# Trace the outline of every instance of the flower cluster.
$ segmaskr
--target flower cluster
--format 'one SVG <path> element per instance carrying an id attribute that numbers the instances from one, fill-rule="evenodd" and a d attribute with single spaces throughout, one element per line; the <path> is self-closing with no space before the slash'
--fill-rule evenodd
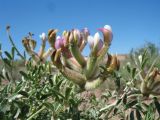
<path id="1" fill-rule="evenodd" d="M 62 35 L 63 36 L 57 36 L 56 38 L 56 32 L 58 32 L 54 30 L 50 30 L 48 35 L 48 39 L 55 50 L 52 55 L 51 58 L 53 63 L 65 77 L 79 85 L 82 88 L 88 90 L 86 89 L 91 89 L 95 88 L 101 84 L 106 78 L 106 74 L 111 74 L 114 70 L 118 70 L 119 66 L 119 62 L 116 56 L 113 56 L 108 53 L 107 53 L 113 37 L 112 32 L 112 30 L 110 26 L 107 25 L 103 27 L 105 28 L 100 28 L 99 31 L 102 32 L 103 36 L 103 41 L 98 32 L 93 36 L 90 35 L 89 31 L 86 27 L 82 30 L 74 29 L 70 31 L 64 31 Z M 89 44 L 91 51 L 88 57 L 82 55 L 82 52 L 85 47 L 87 43 Z M 106 68 L 107 72 L 106 71 L 104 76 L 104 73 L 102 76 L 100 66 L 102 66 Z"/>
<path id="2" fill-rule="evenodd" d="M 40 36 L 40 37 L 42 41 L 42 43 L 38 53 L 37 54 L 34 50 L 36 46 L 36 41 L 32 39 L 32 37 L 31 32 L 28 37 L 25 37 L 22 41 L 23 45 L 25 48 L 28 54 L 32 57 L 34 64 L 37 64 L 39 62 L 45 62 L 50 55 L 51 57 L 51 55 L 53 52 L 53 50 L 51 46 L 46 52 L 45 50 L 47 38 L 48 37 L 44 34 L 46 33 L 42 33 Z"/>
<path id="3" fill-rule="evenodd" d="M 147 72 L 149 73 L 144 76 L 143 75 L 143 79 L 141 85 L 141 91 L 144 96 L 149 96 L 150 94 L 155 95 L 159 95 L 160 91 L 159 85 L 160 83 L 160 72 L 158 68 L 154 67 L 151 71 Z"/>
<path id="4" fill-rule="evenodd" d="M 30 55 L 34 56 L 33 58 L 36 60 L 43 60 L 47 57 L 45 56 L 52 54 L 51 57 L 52 62 L 61 73 L 68 79 L 79 85 L 81 88 L 87 90 L 95 88 L 101 84 L 102 84 L 105 79 L 106 81 L 107 76 L 108 76 L 114 72 L 114 70 L 118 70 L 120 65 L 119 61 L 115 55 L 111 56 L 108 52 L 109 47 L 111 43 L 113 36 L 111 27 L 108 25 L 106 25 L 102 28 L 98 28 L 99 32 L 95 33 L 95 35 L 91 37 L 89 30 L 85 28 L 81 30 L 75 29 L 73 29 L 69 31 L 64 31 L 61 36 L 57 36 L 58 29 L 53 29 L 49 30 L 48 34 L 48 38 L 43 34 L 41 35 L 42 43 L 41 49 L 38 55 L 33 50 L 34 46 L 34 42 L 31 40 L 27 40 L 29 39 L 24 40 L 23 43 L 27 51 Z M 89 56 L 83 56 L 82 52 L 87 44 L 88 43 L 90 48 L 90 52 Z M 50 47 L 51 52 L 44 53 L 44 48 L 46 40 L 47 39 L 50 44 L 51 48 Z M 102 39 L 99 33 L 100 31 L 104 37 Z M 105 68 L 105 72 L 102 72 L 102 67 Z"/>

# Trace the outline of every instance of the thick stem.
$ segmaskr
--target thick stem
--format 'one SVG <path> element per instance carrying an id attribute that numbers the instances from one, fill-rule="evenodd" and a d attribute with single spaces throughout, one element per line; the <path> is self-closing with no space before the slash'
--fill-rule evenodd
<path id="1" fill-rule="evenodd" d="M 43 54 L 43 58 L 46 59 L 50 56 L 51 56 L 54 50 L 51 48 L 50 48 Z"/>
<path id="2" fill-rule="evenodd" d="M 91 81 L 87 81 L 85 85 L 85 89 L 87 90 L 91 90 L 96 88 L 101 85 L 104 81 L 104 79 L 100 77 L 99 77 L 96 79 Z"/>
<path id="3" fill-rule="evenodd" d="M 77 64 L 77 61 L 73 58 L 67 58 L 63 56 L 62 55 L 62 59 L 64 62 L 64 66 L 65 66 L 77 72 L 81 72 L 80 73 L 82 72 L 81 66 L 80 66 L 78 62 Z"/>
<path id="4" fill-rule="evenodd" d="M 90 56 L 87 61 L 87 65 L 85 70 L 85 74 L 88 80 L 90 77 L 92 77 L 93 73 L 94 73 L 97 66 L 96 64 L 97 58 L 93 56 Z"/>
<path id="5" fill-rule="evenodd" d="M 81 52 L 82 52 L 85 47 L 87 43 L 85 40 L 83 40 L 81 46 L 80 44 L 80 48 L 79 48 Z"/>
<path id="6" fill-rule="evenodd" d="M 42 44 L 38 54 L 41 59 L 42 57 L 43 56 L 46 44 L 46 40 L 42 40 Z"/>
<path id="7" fill-rule="evenodd" d="M 62 67 L 61 73 L 67 78 L 77 84 L 82 87 L 85 83 L 86 81 L 86 77 L 78 72 L 72 70 L 66 67 L 64 67 L 63 69 Z"/>
<path id="8" fill-rule="evenodd" d="M 101 61 L 103 59 L 107 52 L 109 47 L 107 45 L 103 45 L 103 46 L 99 52 L 98 53 L 98 61 Z"/>

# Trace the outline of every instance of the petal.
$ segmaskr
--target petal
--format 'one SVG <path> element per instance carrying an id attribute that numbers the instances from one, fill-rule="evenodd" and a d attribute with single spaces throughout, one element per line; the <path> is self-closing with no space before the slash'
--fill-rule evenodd
<path id="1" fill-rule="evenodd" d="M 74 41 L 73 32 L 71 32 L 69 38 L 69 43 L 73 43 Z"/>
<path id="2" fill-rule="evenodd" d="M 107 28 L 108 29 L 104 28 L 100 28 L 97 30 L 100 30 L 103 34 L 104 38 L 104 42 L 106 45 L 110 45 L 111 42 L 113 38 L 113 36 L 112 32 L 110 28 L 109 29 Z"/>
<path id="3" fill-rule="evenodd" d="M 74 39 L 78 41 L 80 40 L 80 31 L 78 29 L 74 29 L 73 32 Z"/>
<path id="4" fill-rule="evenodd" d="M 87 41 L 87 39 L 90 34 L 89 30 L 87 29 L 89 28 L 85 28 L 81 30 L 81 35 L 83 40 Z"/>
<path id="5" fill-rule="evenodd" d="M 90 48 L 93 48 L 94 44 L 94 38 L 92 36 L 88 36 L 88 41 Z"/>
<path id="6" fill-rule="evenodd" d="M 57 39 L 57 40 L 62 38 L 59 36 L 58 35 L 56 39 Z"/>
<path id="7" fill-rule="evenodd" d="M 110 25 L 105 25 L 104 28 L 112 32 L 112 29 Z"/>
<path id="8" fill-rule="evenodd" d="M 63 45 L 66 46 L 67 45 L 67 41 L 65 37 L 62 37 Z"/>
<path id="9" fill-rule="evenodd" d="M 100 39 L 98 43 L 98 51 L 101 49 L 103 45 L 103 41 Z"/>
<path id="10" fill-rule="evenodd" d="M 98 45 L 98 44 L 100 40 L 100 35 L 97 31 L 97 33 L 95 33 L 94 38 L 94 46 Z"/>
<path id="11" fill-rule="evenodd" d="M 58 49 L 63 47 L 64 46 L 63 41 L 63 39 L 59 36 L 58 35 L 55 43 L 55 49 Z"/>
<path id="12" fill-rule="evenodd" d="M 89 29 L 88 28 L 84 28 L 80 31 L 83 33 L 88 36 L 89 35 L 90 35 Z"/>

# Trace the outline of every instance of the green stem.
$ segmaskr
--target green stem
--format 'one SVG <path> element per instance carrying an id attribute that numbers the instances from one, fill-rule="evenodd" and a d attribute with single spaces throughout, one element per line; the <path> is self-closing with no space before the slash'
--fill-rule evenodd
<path id="1" fill-rule="evenodd" d="M 76 65 L 79 64 L 74 62 L 76 61 L 73 61 L 70 57 L 69 59 L 63 56 L 62 57 L 62 58 L 65 64 L 64 66 L 65 66 L 77 72 L 80 72 L 81 74 L 82 70 L 81 68 L 80 65 Z"/>
<path id="2" fill-rule="evenodd" d="M 70 50 L 72 54 L 78 63 L 83 67 L 86 65 L 86 62 L 78 47 L 77 45 L 78 44 L 72 43 L 70 45 Z"/>
<path id="3" fill-rule="evenodd" d="M 105 45 L 104 45 L 98 53 L 98 60 L 96 61 L 101 61 L 104 57 L 107 52 L 109 47 Z"/>
<path id="4" fill-rule="evenodd" d="M 25 60 L 24 56 L 22 55 L 21 54 L 14 43 L 9 33 L 9 31 L 7 31 L 9 39 L 12 45 L 15 49 L 17 53 L 21 58 Z"/>
<path id="5" fill-rule="evenodd" d="M 97 68 L 96 60 L 97 62 L 97 58 L 93 56 L 90 56 L 87 61 L 87 64 L 85 72 L 86 78 L 90 79 L 88 78 L 92 77 L 93 73 L 94 73 L 96 66 Z"/>
<path id="6" fill-rule="evenodd" d="M 46 44 L 46 41 L 44 40 L 42 40 L 42 44 L 40 49 L 39 52 L 39 57 L 42 58 L 42 56 L 43 56 Z"/>
<path id="7" fill-rule="evenodd" d="M 30 120 L 42 111 L 46 108 L 44 105 L 43 107 L 30 116 L 27 120 Z"/>
<path id="8" fill-rule="evenodd" d="M 106 110 L 115 106 L 117 102 L 116 100 L 115 102 L 109 105 L 108 105 L 105 107 L 99 110 L 101 112 L 105 111 Z"/>
<path id="9" fill-rule="evenodd" d="M 105 79 L 103 79 L 100 77 L 96 79 L 91 81 L 87 81 L 85 85 L 85 89 L 87 90 L 91 90 L 96 88 L 102 84 L 104 80 Z"/>

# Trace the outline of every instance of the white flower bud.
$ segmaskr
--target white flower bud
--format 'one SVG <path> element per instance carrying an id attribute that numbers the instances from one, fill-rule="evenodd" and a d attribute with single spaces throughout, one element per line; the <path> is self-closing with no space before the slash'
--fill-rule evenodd
<path id="1" fill-rule="evenodd" d="M 111 26 L 107 25 L 105 25 L 104 28 L 112 32 L 112 30 Z"/>
<path id="2" fill-rule="evenodd" d="M 92 36 L 88 36 L 88 42 L 91 49 L 93 48 L 94 44 L 94 38 Z"/>
<path id="3" fill-rule="evenodd" d="M 40 35 L 39 36 L 42 40 L 46 40 L 46 36 L 44 32 Z"/>
<path id="4" fill-rule="evenodd" d="M 95 33 L 94 38 L 94 46 L 98 45 L 98 44 L 100 40 L 100 35 L 97 31 L 97 33 Z"/>

